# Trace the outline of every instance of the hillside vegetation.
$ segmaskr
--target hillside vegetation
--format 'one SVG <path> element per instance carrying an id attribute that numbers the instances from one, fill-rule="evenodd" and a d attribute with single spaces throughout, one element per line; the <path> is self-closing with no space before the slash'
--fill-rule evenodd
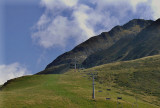
<path id="1" fill-rule="evenodd" d="M 10 81 L 6 84 L 2 88 L 0 92 L 0 108 L 60 108 L 116 108 L 118 105 L 118 108 L 138 108 L 155 108 L 159 108 L 160 104 L 160 94 L 159 96 L 160 86 L 159 82 L 160 80 L 160 55 L 149 57 L 130 61 L 123 62 L 119 62 L 108 64 L 103 65 L 88 69 L 73 71 L 75 70 L 70 70 L 64 74 L 37 75 L 27 76 L 21 77 Z M 95 77 L 96 83 L 95 87 L 96 91 L 95 90 L 96 99 L 92 101 L 92 79 L 91 75 L 92 71 L 96 73 Z M 117 101 L 117 97 L 122 97 L 122 100 Z M 110 98 L 110 100 L 106 100 L 106 98 Z M 110 89 L 110 91 L 106 90 Z"/>
<path id="2" fill-rule="evenodd" d="M 103 84 L 107 86 L 108 85 L 112 86 L 113 87 L 121 89 L 121 91 L 130 90 L 131 92 L 140 94 L 148 96 L 155 96 L 155 97 L 157 100 L 150 98 L 151 102 L 151 103 L 155 103 L 159 105 L 160 105 L 160 64 L 160 55 L 155 55 L 157 56 L 152 56 L 146 57 L 139 59 L 129 61 L 119 62 L 102 65 L 92 68 L 91 68 L 86 71 L 94 71 L 98 72 L 97 79 L 98 82 Z M 142 98 L 145 100 L 148 98 Z"/>

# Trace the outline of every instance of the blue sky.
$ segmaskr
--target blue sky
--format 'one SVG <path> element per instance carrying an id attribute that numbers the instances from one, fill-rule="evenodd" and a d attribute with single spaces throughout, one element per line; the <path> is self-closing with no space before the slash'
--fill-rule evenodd
<path id="1" fill-rule="evenodd" d="M 28 74 L 34 74 L 42 70 L 52 61 L 59 55 L 63 53 L 72 49 L 76 45 L 80 43 L 93 36 L 100 34 L 101 32 L 110 30 L 113 27 L 117 25 L 122 25 L 130 20 L 137 18 L 146 19 L 150 19 L 154 20 L 160 17 L 160 6 L 159 8 L 160 2 L 159 0 L 94 0 L 88 0 L 90 1 L 82 0 L 19 0 L 5 0 L 0 2 L 0 65 L 0 84 L 4 83 L 6 80 Z"/>

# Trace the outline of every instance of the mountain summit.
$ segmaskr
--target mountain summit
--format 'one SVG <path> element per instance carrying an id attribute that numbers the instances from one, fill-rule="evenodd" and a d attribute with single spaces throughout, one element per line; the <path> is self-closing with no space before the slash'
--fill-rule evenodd
<path id="1" fill-rule="evenodd" d="M 44 71 L 37 73 L 40 74 L 52 74 L 63 73 L 67 70 L 71 68 L 74 63 L 78 64 L 79 67 L 82 66 L 87 68 L 90 67 L 102 64 L 121 60 L 125 60 L 134 59 L 146 56 L 157 54 L 159 53 L 160 43 L 159 45 L 158 41 L 160 38 L 159 33 L 160 35 L 160 30 L 159 26 L 160 26 L 159 20 L 153 21 L 151 20 L 135 19 L 130 21 L 122 26 L 116 26 L 113 28 L 108 32 L 104 32 L 97 36 L 92 37 L 84 42 L 80 44 L 70 51 L 63 54 L 56 58 L 54 61 L 47 65 L 46 69 Z"/>
<path id="2" fill-rule="evenodd" d="M 131 60 L 144 57 L 153 55 L 160 54 L 160 19 L 157 20 L 148 26 L 140 32 L 134 37 L 129 37 L 123 38 L 118 41 L 113 45 L 109 48 L 105 50 L 97 52 L 89 56 L 83 63 L 84 66 L 86 67 L 90 67 L 98 65 L 112 62 L 117 61 L 124 61 Z"/>

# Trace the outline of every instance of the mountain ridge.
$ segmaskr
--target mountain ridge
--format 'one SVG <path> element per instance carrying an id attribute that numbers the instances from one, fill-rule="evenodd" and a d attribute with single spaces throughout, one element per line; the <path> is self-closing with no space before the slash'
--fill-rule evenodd
<path id="1" fill-rule="evenodd" d="M 128 39 L 128 42 L 121 40 L 120 40 L 115 44 L 108 49 L 107 49 L 103 51 L 97 52 L 92 55 L 89 56 L 83 63 L 84 66 L 86 67 L 90 67 L 103 64 L 112 62 L 117 61 L 124 61 L 131 60 L 143 57 L 148 56 L 159 54 L 160 54 L 160 42 L 159 44 L 160 36 L 160 19 L 158 19 L 150 25 L 148 26 L 139 33 L 138 33 L 136 37 Z M 123 46 L 124 43 L 126 43 L 127 44 Z M 97 60 L 93 58 L 98 58 Z"/>
<path id="2" fill-rule="evenodd" d="M 54 73 L 64 73 L 66 69 L 69 69 L 71 64 L 73 65 L 75 61 L 75 56 L 76 58 L 77 64 L 81 65 L 88 57 L 89 56 L 97 52 L 107 49 L 113 45 L 119 40 L 122 38 L 127 37 L 132 37 L 136 36 L 139 32 L 152 23 L 154 22 L 152 20 L 134 19 L 121 26 L 116 26 L 112 28 L 109 32 L 102 32 L 100 35 L 92 37 L 84 42 L 78 45 L 70 51 L 63 54 L 57 57 L 54 61 L 47 65 L 47 66 L 45 69 L 46 71 L 47 69 L 49 74 Z M 42 72 L 38 73 L 39 74 L 43 74 L 43 70 Z M 59 67 L 59 69 L 57 68 L 55 69 L 54 67 Z M 63 64 L 63 68 L 61 67 Z M 64 70 L 62 69 L 64 68 Z"/>

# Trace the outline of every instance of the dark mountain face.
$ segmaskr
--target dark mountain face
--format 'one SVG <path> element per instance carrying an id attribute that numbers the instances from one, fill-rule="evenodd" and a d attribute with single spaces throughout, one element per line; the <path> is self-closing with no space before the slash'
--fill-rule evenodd
<path id="1" fill-rule="evenodd" d="M 156 21 L 149 26 L 147 27 L 135 37 L 133 41 L 128 44 L 126 48 L 126 52 L 128 52 L 128 53 L 124 58 L 123 60 L 127 60 L 139 58 L 146 56 L 150 56 L 152 55 L 159 54 L 160 52 L 160 19 Z M 132 48 L 129 50 L 127 49 Z"/>
<path id="2" fill-rule="evenodd" d="M 121 52 L 122 47 L 124 47 L 129 44 L 131 40 L 133 41 L 135 36 L 136 38 L 138 34 L 151 24 L 154 22 L 150 20 L 148 20 L 135 19 L 128 22 L 128 23 L 122 26 L 117 26 L 112 29 L 108 32 L 104 32 L 97 36 L 95 36 L 91 38 L 77 46 L 72 50 L 63 54 L 58 57 L 51 63 L 46 67 L 45 71 L 43 71 L 37 74 L 44 74 L 61 73 L 65 72 L 68 68 L 69 69 L 71 64 L 74 64 L 75 60 L 77 61 L 77 64 L 82 64 L 82 62 L 85 67 L 88 67 L 88 64 L 90 64 L 90 66 L 94 66 L 100 62 L 102 63 L 102 61 L 106 56 L 106 54 L 110 54 L 110 56 L 114 56 L 115 53 L 119 53 L 120 50 Z M 110 62 L 114 61 L 114 59 L 112 60 L 111 58 Z"/>
<path id="3" fill-rule="evenodd" d="M 140 32 L 134 37 L 131 37 L 123 38 L 116 42 L 114 45 L 107 49 L 99 52 L 97 52 L 89 56 L 83 63 L 84 66 L 86 67 L 90 67 L 102 64 L 118 61 L 122 61 L 131 60 L 143 57 L 148 56 L 159 54 L 160 54 L 160 19 L 148 26 Z M 95 59 L 96 58 L 98 59 Z"/>

